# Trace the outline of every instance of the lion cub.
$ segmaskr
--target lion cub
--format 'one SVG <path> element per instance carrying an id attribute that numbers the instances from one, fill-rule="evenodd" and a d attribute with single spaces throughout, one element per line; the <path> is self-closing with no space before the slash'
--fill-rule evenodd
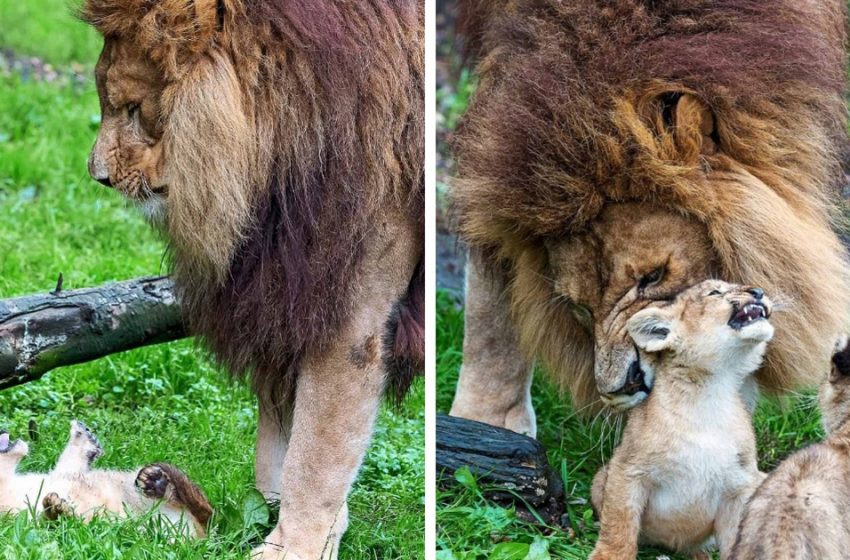
<path id="1" fill-rule="evenodd" d="M 850 347 L 845 336 L 836 346 L 837 352 L 833 357 L 831 374 L 822 382 L 819 398 L 824 427 L 829 436 L 823 443 L 815 444 L 798 451 L 783 461 L 765 480 L 748 503 L 732 555 L 735 560 L 829 560 L 846 559 L 850 553 Z"/>
<path id="2" fill-rule="evenodd" d="M 100 470 L 91 468 L 93 461 L 102 454 L 102 448 L 92 433 L 80 422 L 72 420 L 69 440 L 52 471 L 48 473 L 17 473 L 17 466 L 28 453 L 28 444 L 22 440 L 12 441 L 7 432 L 0 432 L 0 512 L 16 512 L 32 507 L 50 520 L 62 515 L 78 515 L 88 520 L 100 511 L 121 515 L 143 513 L 157 507 L 157 513 L 175 526 L 182 525 L 186 534 L 191 537 L 202 537 L 213 510 L 203 492 L 179 469 L 164 463 L 151 464 L 134 471 Z"/>
<path id="3" fill-rule="evenodd" d="M 592 487 L 592 502 L 601 519 L 600 537 L 590 559 L 635 559 L 639 540 L 703 558 L 713 535 L 725 559 L 732 548 L 744 504 L 764 477 L 757 469 L 755 439 L 751 419 L 752 403 L 742 395 L 755 389 L 751 376 L 759 367 L 774 330 L 769 321 L 771 305 L 761 290 L 709 279 L 681 293 L 670 305 L 643 309 L 631 318 L 626 327 L 636 346 L 644 371 L 654 378 L 654 387 L 648 399 L 630 411 L 622 443 L 617 447 L 610 462 L 597 473 Z"/>

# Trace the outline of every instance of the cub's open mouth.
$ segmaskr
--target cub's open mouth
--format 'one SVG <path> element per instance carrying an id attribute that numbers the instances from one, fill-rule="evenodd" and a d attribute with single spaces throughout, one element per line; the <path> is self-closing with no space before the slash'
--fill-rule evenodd
<path id="1" fill-rule="evenodd" d="M 8 432 L 2 431 L 0 434 L 0 453 L 4 453 L 8 451 L 11 446 L 11 441 Z"/>
<path id="2" fill-rule="evenodd" d="M 734 305 L 733 312 L 728 324 L 732 328 L 738 330 L 757 321 L 769 318 L 769 312 L 766 306 L 762 302 L 756 301 L 751 301 L 742 306 Z"/>

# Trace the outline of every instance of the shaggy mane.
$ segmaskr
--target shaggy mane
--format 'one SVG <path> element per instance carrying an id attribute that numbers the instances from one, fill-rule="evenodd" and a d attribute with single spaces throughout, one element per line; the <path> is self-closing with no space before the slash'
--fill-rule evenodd
<path id="1" fill-rule="evenodd" d="M 786 336 L 768 356 L 765 380 L 770 387 L 787 388 L 800 380 L 812 381 L 818 372 L 797 370 L 814 366 L 825 336 L 848 326 L 848 269 L 843 251 L 830 227 L 848 148 L 846 109 L 845 3 L 838 0 L 819 2 L 740 0 L 575 0 L 469 0 L 462 2 L 459 21 L 468 52 L 478 60 L 479 88 L 456 135 L 455 151 L 459 173 L 453 189 L 452 210 L 460 235 L 473 249 L 506 261 L 515 271 L 519 262 L 538 262 L 535 274 L 546 277 L 546 259 L 538 256 L 548 239 L 563 238 L 584 230 L 609 203 L 636 201 L 652 203 L 706 224 L 728 281 L 757 283 L 794 299 L 796 318 L 785 324 L 801 330 Z M 563 356 L 566 342 L 553 333 L 534 332 L 521 338 L 540 342 L 530 353 Z M 672 114 L 678 110 L 694 122 L 704 110 L 710 113 L 716 126 L 709 140 L 697 126 L 675 124 Z M 556 376 L 586 380 L 587 368 L 583 354 L 572 363 L 549 364 Z M 536 305 L 514 306 L 521 324 L 544 326 L 553 322 L 521 316 Z M 553 290 L 540 288 L 537 308 L 552 311 Z M 821 322 L 817 308 L 827 300 L 833 317 Z M 531 296 L 514 293 L 514 302 Z"/>
<path id="2" fill-rule="evenodd" d="M 167 84 L 163 96 L 164 143 L 172 181 L 178 176 L 181 189 L 170 186 L 167 230 L 172 246 L 175 276 L 190 325 L 234 374 L 251 373 L 257 394 L 278 399 L 290 391 L 301 360 L 308 350 L 322 351 L 349 317 L 369 234 L 388 207 L 399 208 L 421 223 L 424 203 L 423 162 L 423 14 L 418 1 L 372 0 L 351 3 L 328 0 L 87 0 L 80 14 L 107 38 L 119 37 L 139 46 L 164 74 Z M 404 314 L 404 320 L 422 326 L 424 313 Z M 418 350 L 399 343 L 397 360 Z M 409 377 L 406 372 L 391 372 L 391 380 Z M 414 276 L 409 290 L 417 290 Z"/>

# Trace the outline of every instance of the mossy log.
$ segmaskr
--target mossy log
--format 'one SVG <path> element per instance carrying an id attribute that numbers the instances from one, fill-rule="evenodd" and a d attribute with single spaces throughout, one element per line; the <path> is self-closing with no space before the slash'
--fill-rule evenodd
<path id="1" fill-rule="evenodd" d="M 53 292 L 0 300 L 0 390 L 37 379 L 50 370 L 62 366 L 85 362 L 118 352 L 142 346 L 170 341 L 187 336 L 172 282 L 166 277 L 143 278 L 108 284 L 92 288 L 62 291 L 61 279 Z"/>
<path id="2" fill-rule="evenodd" d="M 438 482 L 445 487 L 456 483 L 455 472 L 462 467 L 468 467 L 477 480 L 477 484 L 484 496 L 502 505 L 514 505 L 521 516 L 530 521 L 541 521 L 550 526 L 564 526 L 566 522 L 564 518 L 565 506 L 564 489 L 562 479 L 549 464 L 545 449 L 537 440 L 512 431 L 465 419 L 437 414 L 436 425 L 436 461 Z"/>

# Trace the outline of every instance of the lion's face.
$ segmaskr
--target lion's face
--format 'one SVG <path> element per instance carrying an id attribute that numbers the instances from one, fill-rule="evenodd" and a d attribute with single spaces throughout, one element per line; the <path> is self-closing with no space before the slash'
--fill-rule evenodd
<path id="1" fill-rule="evenodd" d="M 164 175 L 163 134 L 160 101 L 164 87 L 163 77 L 139 48 L 124 40 L 108 38 L 96 67 L 95 74 L 101 110 L 101 127 L 88 161 L 89 174 L 98 182 L 114 188 L 140 207 L 149 218 L 158 222 L 164 217 L 165 201 L 168 194 L 168 184 Z"/>
<path id="2" fill-rule="evenodd" d="M 681 290 L 715 274 L 715 257 L 703 225 L 674 213 L 640 204 L 620 204 L 610 206 L 588 230 L 565 241 L 549 243 L 549 258 L 557 294 L 567 300 L 576 319 L 593 339 L 595 350 L 594 372 L 598 389 L 606 403 L 612 406 L 627 408 L 646 398 L 651 382 L 641 369 L 636 350 L 627 330 L 627 322 L 637 312 L 654 302 L 672 300 Z"/>

